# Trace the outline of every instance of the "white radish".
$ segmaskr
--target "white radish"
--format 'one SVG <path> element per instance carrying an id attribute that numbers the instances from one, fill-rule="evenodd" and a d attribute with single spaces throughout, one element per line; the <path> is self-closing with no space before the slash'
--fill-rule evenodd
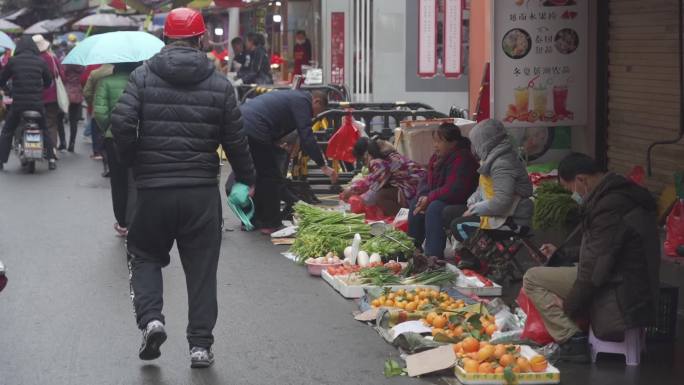
<path id="1" fill-rule="evenodd" d="M 382 261 L 381 257 L 379 253 L 374 253 L 370 255 L 369 260 L 369 261 L 371 264 L 376 263 L 381 263 Z"/>
<path id="2" fill-rule="evenodd" d="M 349 246 L 345 248 L 343 253 L 344 255 L 345 259 L 351 259 L 352 257 L 352 246 Z"/>
<path id="3" fill-rule="evenodd" d="M 364 267 L 368 266 L 370 262 L 370 258 L 366 251 L 359 251 L 357 258 L 358 265 L 362 267 Z"/>

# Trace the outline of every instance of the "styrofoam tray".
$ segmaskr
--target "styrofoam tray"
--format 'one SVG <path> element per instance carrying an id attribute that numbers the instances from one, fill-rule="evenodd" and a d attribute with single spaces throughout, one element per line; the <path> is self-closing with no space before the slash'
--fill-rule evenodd
<path id="1" fill-rule="evenodd" d="M 470 295 L 472 294 L 485 297 L 488 296 L 502 296 L 502 286 L 498 285 L 496 282 L 492 282 L 494 286 L 490 287 L 474 287 L 454 286 L 457 290 L 464 294 Z M 447 263 L 446 266 L 448 270 L 457 273 L 461 274 L 461 271 L 455 265 Z"/>
<path id="2" fill-rule="evenodd" d="M 325 269 L 321 275 L 324 280 L 344 297 L 354 299 L 363 297 L 365 294 L 365 290 L 376 287 L 377 286 L 365 285 L 349 285 L 343 278 L 348 276 L 331 276 Z M 393 291 L 401 289 L 408 290 L 412 290 L 418 288 L 426 288 L 439 290 L 439 286 L 423 285 L 394 285 L 390 286 L 385 286 Z"/>
<path id="3" fill-rule="evenodd" d="M 466 373 L 464 369 L 457 364 L 455 367 L 455 373 L 458 380 L 464 385 L 506 385 L 507 383 L 503 374 L 490 374 Z M 516 374 L 516 384 L 523 385 L 556 384 L 560 384 L 560 371 L 555 367 L 549 363 L 545 372 L 525 373 Z M 528 359 L 538 354 L 528 346 L 522 344 L 521 349 L 521 355 Z"/>

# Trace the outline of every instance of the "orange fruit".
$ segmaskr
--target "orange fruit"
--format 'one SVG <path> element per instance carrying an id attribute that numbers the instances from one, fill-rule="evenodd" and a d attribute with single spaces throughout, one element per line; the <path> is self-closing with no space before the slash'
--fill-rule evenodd
<path id="1" fill-rule="evenodd" d="M 515 358 L 513 355 L 509 354 L 506 353 L 501 356 L 499 360 L 499 364 L 504 367 L 507 367 L 515 362 Z"/>
<path id="2" fill-rule="evenodd" d="M 381 306 L 381 302 L 377 299 L 376 299 L 371 302 L 371 303 L 373 307 L 377 307 L 376 308 Z"/>
<path id="3" fill-rule="evenodd" d="M 527 373 L 531 371 L 530 363 L 527 359 L 523 357 L 519 357 L 516 361 L 516 363 L 521 373 Z"/>
<path id="4" fill-rule="evenodd" d="M 445 334 L 444 330 L 440 328 L 432 328 L 432 336 L 436 336 L 438 334 Z"/>
<path id="5" fill-rule="evenodd" d="M 407 293 L 406 295 L 406 299 L 410 302 L 414 300 L 415 296 L 413 293 Z"/>
<path id="6" fill-rule="evenodd" d="M 437 315 L 439 316 L 434 317 L 432 321 L 432 325 L 437 328 L 443 328 L 447 325 L 448 321 L 446 317 L 442 315 Z"/>
<path id="7" fill-rule="evenodd" d="M 386 302 L 387 298 L 387 297 L 383 295 L 383 296 L 378 297 L 378 300 L 382 303 Z"/>
<path id="8" fill-rule="evenodd" d="M 410 302 L 406 304 L 405 309 L 406 311 L 410 312 L 414 312 L 417 308 L 417 304 L 414 302 Z"/>
<path id="9" fill-rule="evenodd" d="M 505 369 L 503 368 L 505 367 L 499 366 L 495 369 L 494 373 L 497 374 L 503 374 Z"/>
<path id="10" fill-rule="evenodd" d="M 491 363 L 487 362 L 484 362 L 480 364 L 478 368 L 478 373 L 486 374 L 493 373 L 494 373 L 494 369 L 492 368 Z"/>
<path id="11" fill-rule="evenodd" d="M 418 295 L 418 296 L 421 300 L 424 299 L 428 298 L 429 297 L 429 293 L 425 292 L 426 291 L 421 291 Z"/>
<path id="12" fill-rule="evenodd" d="M 462 342 L 459 342 L 453 345 L 454 352 L 458 355 L 464 353 L 463 349 Z"/>
<path id="13" fill-rule="evenodd" d="M 396 303 L 396 306 L 401 309 L 405 309 L 407 303 L 402 301 L 403 302 L 400 302 Z"/>
<path id="14" fill-rule="evenodd" d="M 464 352 L 469 353 L 476 352 L 480 349 L 480 344 L 478 340 L 472 337 L 467 337 L 462 341 L 463 347 Z"/>
<path id="15" fill-rule="evenodd" d="M 489 324 L 486 328 L 485 330 L 488 335 L 490 336 L 494 335 L 493 334 L 497 329 L 495 324 Z"/>
<path id="16" fill-rule="evenodd" d="M 394 305 L 394 301 L 390 300 L 392 299 L 387 299 L 389 300 L 385 301 L 384 306 L 389 307 L 393 307 Z"/>
<path id="17" fill-rule="evenodd" d="M 426 316 L 425 320 L 426 320 L 428 324 L 432 325 L 433 324 L 433 320 L 439 315 L 435 312 L 431 312 Z"/>
<path id="18" fill-rule="evenodd" d="M 454 333 L 455 337 L 458 337 L 462 335 L 464 331 L 462 326 L 458 326 L 454 328 Z"/>
<path id="19" fill-rule="evenodd" d="M 548 363 L 544 356 L 538 355 L 533 357 L 529 360 L 531 370 L 534 372 L 543 372 L 547 369 Z"/>
<path id="20" fill-rule="evenodd" d="M 479 364 L 477 361 L 470 359 L 467 358 L 463 360 L 463 364 L 465 372 L 468 373 L 478 373 L 479 368 Z"/>
<path id="21" fill-rule="evenodd" d="M 515 373 L 521 373 L 521 371 L 519 367 L 517 366 L 513 366 L 512 368 L 512 372 Z"/>
<path id="22" fill-rule="evenodd" d="M 397 296 L 395 292 L 393 292 L 389 294 L 387 298 L 391 300 L 394 300 L 396 297 Z"/>
<path id="23" fill-rule="evenodd" d="M 505 353 L 506 355 L 506 349 L 505 345 L 501 344 L 497 344 L 499 345 L 495 345 L 495 349 L 494 356 L 496 359 L 500 359 Z"/>
<path id="24" fill-rule="evenodd" d="M 478 352 L 477 359 L 481 362 L 488 361 L 493 357 L 495 349 L 492 345 L 484 345 L 486 346 L 480 348 Z"/>

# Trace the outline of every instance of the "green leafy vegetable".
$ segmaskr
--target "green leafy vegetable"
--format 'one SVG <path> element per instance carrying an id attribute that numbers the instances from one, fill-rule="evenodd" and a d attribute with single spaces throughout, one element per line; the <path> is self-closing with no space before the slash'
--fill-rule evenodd
<path id="1" fill-rule="evenodd" d="M 395 360 L 391 358 L 389 358 L 386 362 L 385 360 L 384 369 L 384 375 L 388 378 L 404 375 L 404 368 Z"/>
<path id="2" fill-rule="evenodd" d="M 579 206 L 572 198 L 570 192 L 557 183 L 549 182 L 545 182 L 535 191 L 535 207 L 533 219 L 533 227 L 536 229 L 561 228 L 571 226 L 577 218 L 579 211 Z"/>

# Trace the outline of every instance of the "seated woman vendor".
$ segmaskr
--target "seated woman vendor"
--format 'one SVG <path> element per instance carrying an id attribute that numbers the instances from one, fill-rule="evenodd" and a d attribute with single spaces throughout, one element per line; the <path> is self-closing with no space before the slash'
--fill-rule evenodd
<path id="1" fill-rule="evenodd" d="M 378 139 L 360 138 L 354 148 L 354 154 L 358 159 L 362 159 L 369 169 L 369 174 L 365 177 L 354 182 L 341 194 L 341 198 L 346 201 L 353 195 L 359 195 L 366 206 L 378 206 L 386 216 L 395 216 L 401 207 L 408 207 L 408 202 L 415 198 L 418 187 L 427 172 L 419 164 L 398 153 L 389 142 Z"/>
<path id="2" fill-rule="evenodd" d="M 446 206 L 461 205 L 465 211 L 465 204 L 467 199 L 477 187 L 477 162 L 470 150 L 470 141 L 461 135 L 460 129 L 452 123 L 443 123 L 433 134 L 435 152 L 430 160 L 427 178 L 421 189 L 419 196 L 411 205 L 409 216 L 409 235 L 414 238 L 416 247 L 422 249 L 425 242 L 424 252 L 427 256 L 444 257 L 444 251 L 446 244 L 446 237 L 445 228 L 448 223 L 443 223 L 443 212 Z"/>
<path id="3" fill-rule="evenodd" d="M 486 120 L 476 125 L 470 133 L 472 152 L 480 159 L 479 178 L 479 187 L 467 202 L 468 208 L 461 218 L 455 219 L 450 226 L 455 238 L 462 242 L 479 229 L 524 232 L 529 229 L 533 212 L 533 204 L 530 199 L 533 189 L 525 167 L 510 142 L 505 129 L 501 122 L 496 120 Z M 459 267 L 479 270 L 479 261 L 466 248 L 460 251 L 461 260 Z"/>

